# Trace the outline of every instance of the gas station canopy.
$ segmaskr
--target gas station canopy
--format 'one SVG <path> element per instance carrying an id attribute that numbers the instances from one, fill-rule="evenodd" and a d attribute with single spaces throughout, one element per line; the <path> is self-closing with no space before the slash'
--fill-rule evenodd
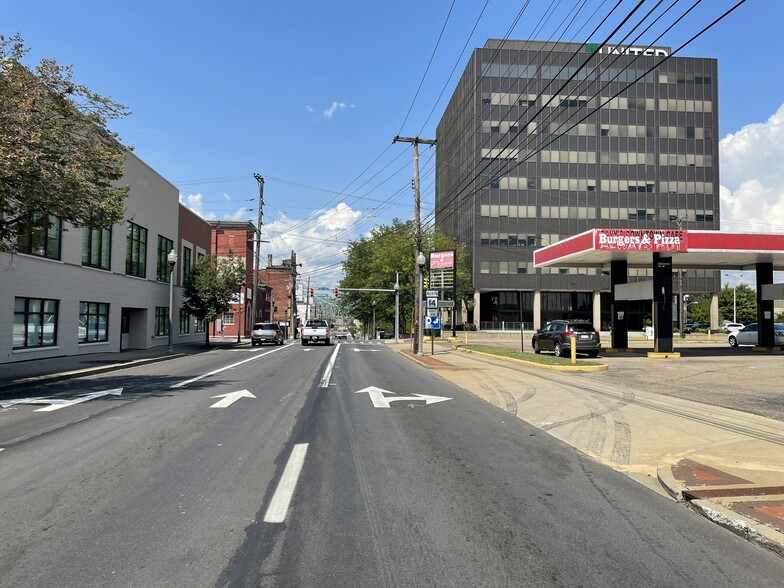
<path id="1" fill-rule="evenodd" d="M 784 270 L 784 235 L 761 233 L 729 233 L 718 231 L 698 231 L 643 229 L 593 229 L 534 251 L 534 267 L 600 267 L 608 270 L 612 261 L 626 261 L 628 267 L 642 268 L 651 266 L 651 253 L 655 252 L 672 256 L 672 269 L 755 270 L 758 263 L 771 263 L 774 271 Z"/>

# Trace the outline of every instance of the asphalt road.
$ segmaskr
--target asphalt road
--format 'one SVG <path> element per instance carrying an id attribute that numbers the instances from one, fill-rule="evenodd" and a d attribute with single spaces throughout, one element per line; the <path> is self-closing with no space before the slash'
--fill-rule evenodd
<path id="1" fill-rule="evenodd" d="M 46 386 L 46 397 L 60 400 L 59 410 L 40 411 L 46 404 L 17 404 L 0 412 L 0 513 L 0 586 L 523 586 L 527 585 L 584 586 L 780 585 L 784 562 L 660 496 L 382 346 L 343 344 L 336 346 L 237 348 Z M 68 399 L 120 388 L 123 392 L 69 405 Z M 220 397 L 243 389 L 256 396 L 235 399 Z M 416 393 L 450 399 L 429 404 Z"/>

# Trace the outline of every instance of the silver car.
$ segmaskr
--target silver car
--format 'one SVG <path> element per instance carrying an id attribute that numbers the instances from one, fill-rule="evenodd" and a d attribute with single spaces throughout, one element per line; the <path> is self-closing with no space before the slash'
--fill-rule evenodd
<path id="1" fill-rule="evenodd" d="M 282 345 L 284 342 L 283 333 L 280 327 L 277 323 L 255 323 L 251 335 L 251 346 L 262 345 L 266 342 L 275 344 L 276 345 Z"/>
<path id="2" fill-rule="evenodd" d="M 740 329 L 732 332 L 728 336 L 728 342 L 730 346 L 735 347 L 742 345 L 752 345 L 756 346 L 758 343 L 758 323 L 752 323 Z M 774 323 L 774 344 L 777 346 L 784 345 L 784 324 L 780 323 Z"/>

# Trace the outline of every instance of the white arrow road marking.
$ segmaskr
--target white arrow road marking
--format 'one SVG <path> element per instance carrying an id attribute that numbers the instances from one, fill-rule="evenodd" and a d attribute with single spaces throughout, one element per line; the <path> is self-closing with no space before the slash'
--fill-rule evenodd
<path id="1" fill-rule="evenodd" d="M 389 408 L 391 402 L 400 401 L 420 401 L 424 400 L 426 404 L 432 404 L 452 399 L 453 398 L 421 394 L 415 394 L 409 397 L 388 397 L 383 394 L 396 394 L 392 392 L 373 386 L 371 386 L 356 392 L 358 394 L 367 392 L 375 408 Z"/>
<path id="2" fill-rule="evenodd" d="M 224 398 L 209 407 L 211 408 L 226 408 L 238 400 L 238 399 L 243 397 L 256 398 L 256 396 L 247 390 L 241 390 L 230 393 L 214 396 L 210 398 Z"/>
<path id="3" fill-rule="evenodd" d="M 308 443 L 295 445 L 285 468 L 283 474 L 264 517 L 264 522 L 271 523 L 283 523 L 286 517 L 287 511 L 303 466 L 308 447 Z"/>
<path id="4" fill-rule="evenodd" d="M 70 399 L 45 398 L 41 397 L 34 398 L 18 399 L 0 402 L 0 406 L 4 408 L 17 404 L 46 404 L 50 405 L 43 408 L 37 409 L 33 412 L 48 412 L 57 410 L 107 395 L 121 395 L 123 388 L 114 389 L 90 393 L 82 395 L 76 398 Z"/>
<path id="5" fill-rule="evenodd" d="M 50 412 L 85 402 L 92 399 L 110 395 L 115 396 L 122 394 L 122 388 L 116 388 L 112 390 L 104 390 L 100 392 L 91 392 L 87 394 L 83 394 L 76 398 L 20 398 L 0 402 L 0 406 L 7 408 L 16 404 L 50 404 L 42 408 L 38 408 L 32 412 Z"/>
<path id="6" fill-rule="evenodd" d="M 358 352 L 377 352 L 381 350 L 373 349 L 362 349 L 354 348 L 353 351 Z"/>

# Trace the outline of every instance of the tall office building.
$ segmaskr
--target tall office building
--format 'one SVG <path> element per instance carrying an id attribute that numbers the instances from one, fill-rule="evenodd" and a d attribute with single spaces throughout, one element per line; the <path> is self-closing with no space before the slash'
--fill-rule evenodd
<path id="1" fill-rule="evenodd" d="M 437 134 L 436 226 L 439 230 L 469 245 L 475 291 L 473 322 L 484 330 L 522 322 L 537 327 L 555 318 L 587 318 L 608 327 L 610 317 L 610 279 L 600 268 L 533 268 L 533 250 L 593 228 L 719 230 L 718 101 L 717 60 L 671 56 L 669 47 L 610 47 L 589 44 L 490 40 L 481 48 L 475 49 L 439 124 Z M 683 293 L 718 292 L 721 273 L 712 270 L 686 270 L 680 280 Z M 629 328 L 639 328 L 650 313 L 650 303 L 629 304 Z M 630 269 L 629 280 L 650 279 L 650 269 Z M 674 292 L 679 291 L 678 278 L 674 277 Z"/>

